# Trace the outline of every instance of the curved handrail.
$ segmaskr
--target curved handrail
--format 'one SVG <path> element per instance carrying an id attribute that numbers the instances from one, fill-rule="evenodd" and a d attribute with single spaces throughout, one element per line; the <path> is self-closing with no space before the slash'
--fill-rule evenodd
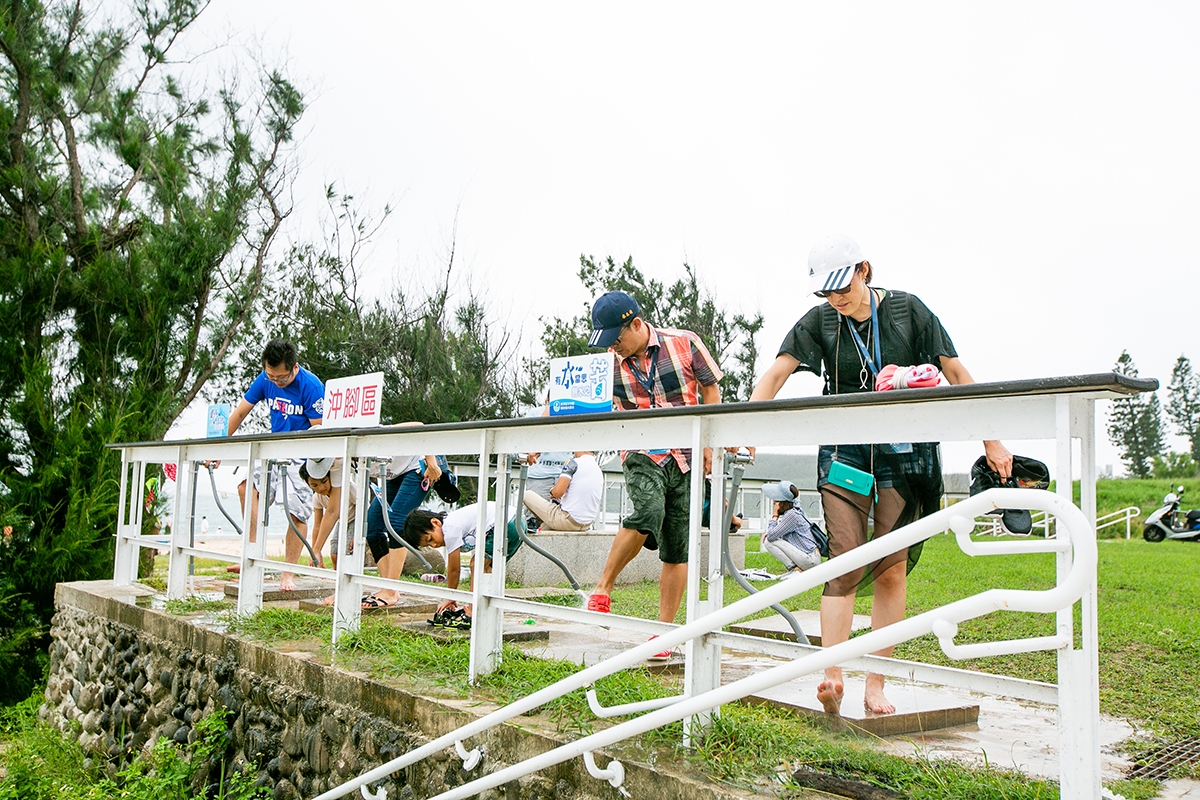
<path id="1" fill-rule="evenodd" d="M 454 788 L 430 800 L 459 800 L 594 750 L 742 698 L 796 678 L 938 630 L 946 634 L 950 625 L 1000 610 L 1052 613 L 1068 607 L 1083 596 L 1096 577 L 1097 551 L 1094 533 L 1081 511 L 1065 499 L 1044 490 L 993 488 L 889 533 L 815 567 L 581 671 L 392 760 L 318 796 L 315 800 L 333 800 L 555 699 L 640 662 L 659 651 L 718 630 L 753 613 L 950 529 L 967 555 L 1072 551 L 1070 567 L 1058 586 L 1045 590 L 991 589 L 857 637 L 598 732 Z M 1053 513 L 1060 522 L 1060 536 L 1052 540 L 1019 540 L 985 543 L 970 540 L 975 517 L 994 508 L 1030 508 Z"/>

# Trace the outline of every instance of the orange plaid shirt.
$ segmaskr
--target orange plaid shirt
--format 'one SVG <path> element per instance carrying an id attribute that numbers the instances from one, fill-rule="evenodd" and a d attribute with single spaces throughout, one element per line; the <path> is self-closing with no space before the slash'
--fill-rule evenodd
<path id="1" fill-rule="evenodd" d="M 701 404 L 700 387 L 716 385 L 723 375 L 719 366 L 699 337 L 690 331 L 663 328 L 657 329 L 648 324 L 649 338 L 644 355 L 619 359 L 614 379 L 613 410 L 631 410 L 660 407 L 692 406 Z M 640 451 L 660 466 L 673 457 L 683 473 L 689 472 L 691 449 L 682 449 Z M 630 451 L 622 451 L 622 461 Z"/>

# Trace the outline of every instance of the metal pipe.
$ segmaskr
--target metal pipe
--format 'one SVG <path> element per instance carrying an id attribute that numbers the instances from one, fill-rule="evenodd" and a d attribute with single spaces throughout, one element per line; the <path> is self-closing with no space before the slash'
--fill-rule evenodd
<path id="1" fill-rule="evenodd" d="M 381 494 L 379 498 L 381 505 L 381 510 L 385 528 L 393 541 L 400 544 L 407 550 L 415 555 L 427 571 L 433 571 L 431 563 L 420 553 L 419 549 L 412 546 L 397 533 L 392 525 L 390 518 L 390 505 L 387 495 L 387 474 L 386 465 L 391 459 L 379 459 L 380 467 L 380 474 Z"/>

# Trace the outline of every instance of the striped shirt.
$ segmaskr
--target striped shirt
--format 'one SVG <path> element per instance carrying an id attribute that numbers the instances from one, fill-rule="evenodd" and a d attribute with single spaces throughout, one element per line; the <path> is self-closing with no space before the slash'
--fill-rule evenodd
<path id="1" fill-rule="evenodd" d="M 690 331 L 670 329 L 656 329 L 648 324 L 649 338 L 643 356 L 634 355 L 620 360 L 617 366 L 613 390 L 613 410 L 631 410 L 660 407 L 701 405 L 700 387 L 716 385 L 722 376 L 720 368 L 699 337 Z M 641 451 L 660 466 L 673 457 L 683 473 L 690 471 L 690 449 Z M 622 460 L 629 451 L 621 451 Z"/>

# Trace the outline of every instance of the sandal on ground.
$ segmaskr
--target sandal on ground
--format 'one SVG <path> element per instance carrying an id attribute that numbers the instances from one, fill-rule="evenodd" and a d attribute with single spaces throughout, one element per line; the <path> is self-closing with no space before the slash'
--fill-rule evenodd
<path id="1" fill-rule="evenodd" d="M 467 615 L 463 609 L 459 609 L 446 615 L 446 618 L 443 623 L 444 628 L 457 630 L 470 630 L 472 621 L 470 616 Z"/>
<path id="2" fill-rule="evenodd" d="M 395 603 L 386 601 L 376 595 L 372 594 L 362 600 L 361 605 L 363 609 L 386 608 L 395 605 Z"/>

